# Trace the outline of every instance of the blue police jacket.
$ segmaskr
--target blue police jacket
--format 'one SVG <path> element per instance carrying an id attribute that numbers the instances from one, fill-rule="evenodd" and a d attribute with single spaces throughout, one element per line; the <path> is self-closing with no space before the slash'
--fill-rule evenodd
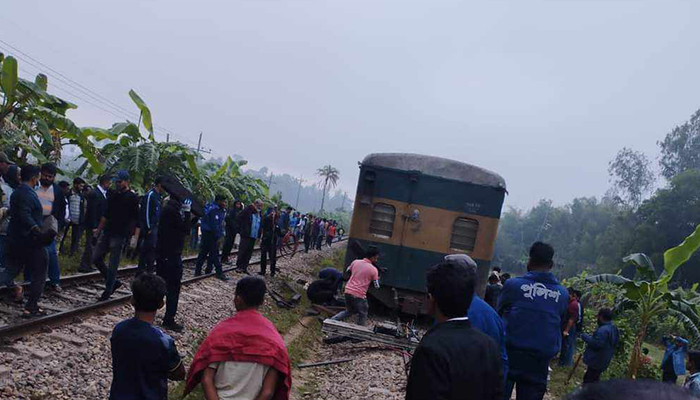
<path id="1" fill-rule="evenodd" d="M 561 348 L 561 321 L 567 307 L 569 298 L 567 290 L 559 283 L 552 273 L 546 272 L 529 272 L 521 277 L 509 279 L 504 286 L 499 298 L 498 305 L 499 314 L 502 315 L 505 324 L 507 348 L 531 354 L 538 359 L 547 360 L 554 358 Z"/>
<path id="2" fill-rule="evenodd" d="M 686 373 L 685 364 L 689 343 L 686 339 L 678 337 L 678 340 L 683 344 L 678 348 L 675 341 L 665 337 L 662 340 L 666 348 L 661 365 L 663 366 L 669 357 L 672 356 L 673 365 L 676 375 L 683 375 Z"/>
<path id="3" fill-rule="evenodd" d="M 587 366 L 596 370 L 603 370 L 607 369 L 613 357 L 616 348 L 619 342 L 619 332 L 617 328 L 614 324 L 608 322 L 600 325 L 593 336 L 584 333 L 580 336 L 587 345 L 583 359 Z"/>
<path id="4" fill-rule="evenodd" d="M 148 232 L 158 227 L 161 207 L 161 198 L 160 194 L 151 188 L 141 200 L 140 214 L 139 217 L 141 229 Z"/>
<path id="5" fill-rule="evenodd" d="M 201 230 L 214 233 L 217 239 L 224 236 L 225 232 L 224 225 L 226 210 L 219 207 L 216 203 L 213 202 L 206 205 L 204 212 L 204 215 L 201 220 Z"/>

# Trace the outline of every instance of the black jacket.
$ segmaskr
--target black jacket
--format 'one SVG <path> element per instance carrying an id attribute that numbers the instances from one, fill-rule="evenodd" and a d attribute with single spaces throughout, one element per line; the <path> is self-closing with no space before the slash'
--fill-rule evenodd
<path id="1" fill-rule="evenodd" d="M 181 206 L 179 201 L 171 198 L 166 204 L 161 211 L 159 220 L 156 252 L 159 257 L 181 256 L 185 239 L 190 232 L 194 221 L 191 217 L 191 213 L 181 213 Z"/>
<path id="2" fill-rule="evenodd" d="M 468 399 L 491 400 L 502 400 L 504 388 L 501 357 L 499 347 L 493 339 L 471 327 L 471 323 L 467 320 L 445 322 L 432 327 L 424 336 L 412 359 L 406 394 L 406 400 L 457 400 Z"/>
<path id="3" fill-rule="evenodd" d="M 225 218 L 225 227 L 227 231 L 233 232 L 237 232 L 238 228 L 237 217 L 240 211 L 234 206 L 229 209 Z"/>
<path id="4" fill-rule="evenodd" d="M 8 229 L 8 237 L 12 246 L 20 246 L 25 248 L 42 247 L 35 242 L 31 232 L 34 227 L 42 228 L 43 220 L 43 209 L 40 201 L 34 189 L 23 183 L 12 194 L 10 200 L 10 221 Z"/>
<path id="5" fill-rule="evenodd" d="M 273 245 L 277 243 L 276 239 L 283 236 L 282 231 L 278 223 L 278 219 L 274 218 L 272 212 L 263 218 L 262 225 L 262 239 L 261 243 L 265 245 Z"/>
<path id="6" fill-rule="evenodd" d="M 107 203 L 107 199 L 98 188 L 94 188 L 87 196 L 87 209 L 84 221 L 85 228 L 94 229 L 98 227 L 101 219 L 105 214 Z"/>
<path id="7" fill-rule="evenodd" d="M 239 230 L 239 234 L 243 237 L 250 237 L 252 221 L 252 215 L 258 212 L 254 205 L 250 204 L 238 213 L 236 220 L 238 224 Z M 258 233 L 258 238 L 262 232 L 262 225 L 261 227 Z M 261 220 L 261 226 L 262 222 Z"/>

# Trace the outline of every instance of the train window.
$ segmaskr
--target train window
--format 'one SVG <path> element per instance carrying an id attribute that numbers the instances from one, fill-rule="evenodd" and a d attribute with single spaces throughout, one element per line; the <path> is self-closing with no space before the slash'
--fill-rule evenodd
<path id="1" fill-rule="evenodd" d="M 472 252 L 474 250 L 476 242 L 479 225 L 478 221 L 471 219 L 463 218 L 459 218 L 454 221 L 450 244 L 450 249 Z"/>
<path id="2" fill-rule="evenodd" d="M 373 206 L 370 224 L 370 233 L 382 238 L 390 238 L 392 235 L 396 211 L 394 206 L 382 203 L 377 203 Z"/>

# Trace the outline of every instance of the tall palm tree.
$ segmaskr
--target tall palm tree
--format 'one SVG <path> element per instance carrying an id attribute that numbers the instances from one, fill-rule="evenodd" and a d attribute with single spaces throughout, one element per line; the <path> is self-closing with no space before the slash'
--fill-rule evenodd
<path id="1" fill-rule="evenodd" d="M 339 179 L 339 171 L 330 165 L 330 164 L 318 169 L 317 170 L 317 174 L 321 179 L 323 183 L 323 194 L 321 206 L 319 211 L 323 211 L 324 207 L 325 197 L 327 188 L 330 183 L 331 188 L 336 186 Z"/>

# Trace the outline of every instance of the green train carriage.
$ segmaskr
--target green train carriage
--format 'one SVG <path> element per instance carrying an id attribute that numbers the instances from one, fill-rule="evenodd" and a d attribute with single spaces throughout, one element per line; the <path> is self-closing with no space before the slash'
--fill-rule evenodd
<path id="1" fill-rule="evenodd" d="M 362 250 L 375 245 L 380 251 L 381 289 L 371 289 L 370 295 L 388 307 L 414 314 L 424 311 L 427 268 L 440 262 L 446 254 L 462 253 L 470 255 L 478 264 L 478 293 L 483 294 L 492 260 L 498 224 L 506 192 L 505 181 L 500 175 L 470 164 L 432 156 L 397 153 L 379 153 L 367 155 L 360 165 L 360 173 L 350 231 L 346 265 L 360 257 Z"/>

